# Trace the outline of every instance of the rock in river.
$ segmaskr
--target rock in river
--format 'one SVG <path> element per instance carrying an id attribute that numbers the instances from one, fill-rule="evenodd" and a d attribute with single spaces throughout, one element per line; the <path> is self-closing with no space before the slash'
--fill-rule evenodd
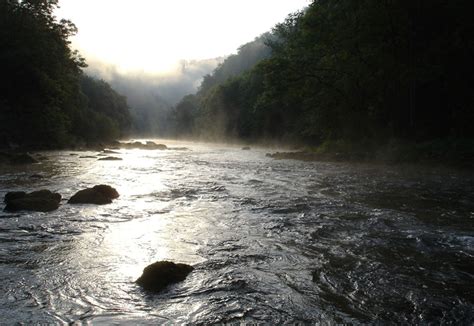
<path id="1" fill-rule="evenodd" d="M 110 156 L 106 156 L 108 157 L 99 158 L 98 160 L 105 161 L 111 161 L 122 160 L 122 158 Z"/>
<path id="2" fill-rule="evenodd" d="M 121 154 L 118 152 L 113 150 L 105 149 L 102 151 L 104 154 Z"/>
<path id="3" fill-rule="evenodd" d="M 112 199 L 118 198 L 119 195 L 116 189 L 108 185 L 97 185 L 91 188 L 87 188 L 79 191 L 69 199 L 68 203 L 73 204 L 96 204 L 100 205 L 112 203 Z"/>
<path id="4" fill-rule="evenodd" d="M 166 145 L 162 144 L 158 144 L 154 142 L 150 141 L 147 141 L 144 145 L 142 142 L 134 141 L 136 142 L 121 143 L 120 147 L 122 148 L 131 149 L 136 149 L 155 150 L 164 150 L 168 149 Z"/>
<path id="5" fill-rule="evenodd" d="M 4 200 L 6 204 L 5 211 L 15 211 L 24 210 L 46 212 L 56 210 L 59 206 L 61 199 L 61 195 L 57 193 L 54 193 L 48 190 L 41 190 L 28 193 L 22 192 L 10 192 L 5 195 Z"/>
<path id="6" fill-rule="evenodd" d="M 136 280 L 136 283 L 143 287 L 146 290 L 156 292 L 163 290 L 166 286 L 183 281 L 187 276 L 190 272 L 194 270 L 192 266 L 185 264 L 180 263 L 176 264 L 172 262 L 166 261 L 158 261 L 148 266 L 143 270 L 143 274 Z"/>

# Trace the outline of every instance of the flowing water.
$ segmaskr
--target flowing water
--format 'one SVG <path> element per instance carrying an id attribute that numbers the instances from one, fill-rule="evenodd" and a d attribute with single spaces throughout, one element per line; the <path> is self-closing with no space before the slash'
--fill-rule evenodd
<path id="1" fill-rule="evenodd" d="M 84 158 L 98 153 L 56 151 L 42 153 L 48 159 L 28 167 L 0 167 L 0 197 L 8 191 L 48 189 L 62 193 L 63 201 L 60 209 L 49 213 L 24 212 L 0 214 L 0 324 L 78 323 L 111 324 L 204 324 L 239 322 L 275 324 L 333 322 L 339 323 L 472 324 L 474 320 L 474 178 L 472 173 L 423 168 L 276 160 L 266 157 L 267 148 L 244 151 L 237 147 L 190 143 L 187 150 L 120 150 L 121 161 L 99 161 L 95 158 Z M 185 281 L 171 286 L 159 294 L 149 294 L 133 283 L 144 267 L 158 259 L 191 264 L 196 268 Z M 69 205 L 66 200 L 77 191 L 96 184 L 111 184 L 122 195 L 110 205 Z"/>

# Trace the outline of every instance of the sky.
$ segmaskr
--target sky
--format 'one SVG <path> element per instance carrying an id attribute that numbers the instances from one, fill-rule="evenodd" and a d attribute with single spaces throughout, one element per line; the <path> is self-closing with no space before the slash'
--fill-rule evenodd
<path id="1" fill-rule="evenodd" d="M 303 8 L 309 4 L 310 0 L 59 0 L 60 8 L 56 12 L 56 17 L 69 19 L 78 27 L 79 32 L 72 40 L 72 46 L 79 51 L 89 61 L 106 63 L 115 66 L 122 71 L 139 71 L 147 73 L 170 73 L 179 68 L 181 60 L 200 60 L 225 56 L 236 52 L 239 46 L 251 41 L 257 36 L 271 29 L 275 24 L 284 20 L 287 15 Z"/>

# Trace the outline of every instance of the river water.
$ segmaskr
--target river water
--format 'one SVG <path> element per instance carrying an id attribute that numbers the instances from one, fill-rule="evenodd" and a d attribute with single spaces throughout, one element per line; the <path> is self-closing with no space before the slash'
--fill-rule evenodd
<path id="1" fill-rule="evenodd" d="M 244 151 L 238 147 L 192 143 L 167 144 L 186 147 L 190 150 L 120 150 L 121 161 L 98 161 L 93 152 L 50 151 L 42 153 L 47 159 L 38 164 L 24 167 L 0 167 L 0 197 L 8 191 L 48 189 L 62 193 L 63 201 L 59 210 L 48 213 L 24 212 L 0 214 L 0 324 L 67 323 L 120 324 L 204 324 L 239 322 L 276 324 L 329 322 L 344 323 L 472 324 L 474 320 L 474 178 L 472 173 L 429 168 L 279 160 L 264 157 L 269 149 L 260 148 Z M 159 259 L 192 264 L 196 269 L 183 281 L 158 294 L 146 293 L 134 283 L 145 266 Z M 66 204 L 67 199 L 77 191 L 97 184 L 110 184 L 122 195 L 111 204 L 102 206 Z M 30 178 L 38 173 L 45 178 Z"/>

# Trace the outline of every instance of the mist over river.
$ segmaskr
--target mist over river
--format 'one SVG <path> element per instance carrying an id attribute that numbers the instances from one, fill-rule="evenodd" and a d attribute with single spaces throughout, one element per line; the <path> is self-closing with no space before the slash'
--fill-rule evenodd
<path id="1" fill-rule="evenodd" d="M 0 212 L 0 324 L 14 324 L 90 322 L 94 324 L 206 324 L 233 322 L 266 322 L 270 324 L 332 322 L 342 323 L 474 324 L 474 178 L 472 173 L 443 169 L 362 164 L 275 160 L 264 155 L 273 149 L 255 148 L 244 151 L 239 146 L 164 142 L 169 146 L 184 146 L 189 149 L 152 150 L 118 149 L 122 161 L 97 161 L 97 152 L 50 151 L 41 153 L 49 159 L 30 166 L 0 166 L 0 197 L 11 191 L 49 189 L 64 196 L 59 210 L 47 213 L 31 212 Z M 171 286 L 159 294 L 147 293 L 134 283 L 146 265 L 159 260 L 168 260 L 193 265 L 195 269 L 184 281 Z M 77 191 L 97 184 L 109 184 L 118 190 L 121 196 L 109 205 L 70 205 L 65 202 Z"/>

